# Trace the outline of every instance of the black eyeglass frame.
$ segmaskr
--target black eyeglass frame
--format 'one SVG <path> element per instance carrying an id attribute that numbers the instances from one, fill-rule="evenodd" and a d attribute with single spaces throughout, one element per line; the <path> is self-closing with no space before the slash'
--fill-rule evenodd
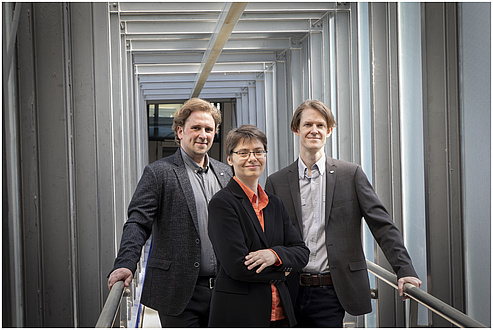
<path id="1" fill-rule="evenodd" d="M 253 152 L 255 158 L 263 158 L 266 156 L 267 152 L 267 150 L 258 150 L 254 151 L 232 151 L 232 153 L 234 153 L 238 155 L 239 157 L 248 159 Z"/>

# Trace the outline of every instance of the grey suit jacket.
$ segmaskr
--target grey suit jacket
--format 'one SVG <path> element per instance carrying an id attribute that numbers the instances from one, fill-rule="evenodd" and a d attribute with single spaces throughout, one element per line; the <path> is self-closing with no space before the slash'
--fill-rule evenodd
<path id="1" fill-rule="evenodd" d="M 145 279 L 141 299 L 142 304 L 168 315 L 178 315 L 182 313 L 192 296 L 199 273 L 201 252 L 197 213 L 193 190 L 179 148 L 175 154 L 152 163 L 145 168 L 128 209 L 128 219 L 124 226 L 122 238 L 118 255 L 115 261 L 113 270 L 122 267 L 128 268 L 135 273 L 137 263 L 140 259 L 142 247 L 152 233 L 153 237 L 151 250 L 147 265 Z M 210 167 L 218 179 L 221 187 L 225 187 L 232 176 L 229 166 L 209 157 Z"/>
<path id="2" fill-rule="evenodd" d="M 349 313 L 353 315 L 359 315 L 371 312 L 370 289 L 367 271 L 366 261 L 362 245 L 362 217 L 366 221 L 372 233 L 398 277 L 413 276 L 417 277 L 409 255 L 403 243 L 402 237 L 387 211 L 379 199 L 363 171 L 359 165 L 327 157 L 326 166 L 326 209 L 325 213 L 326 233 L 326 243 L 329 265 L 335 290 L 342 306 Z M 294 163 L 268 177 L 266 182 L 265 189 L 281 198 L 288 210 L 291 220 L 296 228 L 302 233 L 301 207 L 298 168 L 298 160 Z M 298 286 L 289 285 L 291 290 L 297 291 Z M 296 292 L 292 292 L 292 297 L 296 297 Z"/>

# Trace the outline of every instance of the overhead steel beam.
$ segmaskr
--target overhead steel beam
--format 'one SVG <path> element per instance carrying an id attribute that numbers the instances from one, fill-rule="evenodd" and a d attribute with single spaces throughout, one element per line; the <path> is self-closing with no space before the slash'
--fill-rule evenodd
<path id="1" fill-rule="evenodd" d="M 187 100 L 189 97 L 189 93 L 184 94 L 162 95 L 149 95 L 145 97 L 146 101 L 167 100 Z M 206 99 L 224 99 L 235 98 L 239 97 L 240 93 L 223 93 L 220 91 L 214 91 L 210 93 L 206 93 L 205 91 L 201 94 L 201 98 Z"/>
<path id="2" fill-rule="evenodd" d="M 237 23 L 238 24 L 234 33 L 282 33 L 280 32 L 291 33 L 302 32 L 306 33 L 312 31 L 318 30 L 321 28 L 313 25 L 316 19 L 305 19 L 295 18 L 288 20 L 262 20 L 256 21 L 251 19 L 247 21 L 229 21 L 227 25 L 219 25 L 210 20 L 178 21 L 150 21 L 126 22 L 125 27 L 125 34 L 128 36 L 145 34 L 166 35 L 173 37 L 192 34 L 197 36 L 206 37 L 212 33 L 218 32 L 217 28 L 223 29 L 228 37 Z M 231 9 L 236 10 L 233 6 L 238 6 L 242 3 L 234 3 Z M 231 31 L 226 30 L 230 27 L 226 26 L 231 24 Z"/>
<path id="3" fill-rule="evenodd" d="M 193 82 L 195 78 L 195 74 L 190 73 L 188 74 L 174 75 L 166 74 L 144 75 L 139 75 L 138 78 L 140 84 L 147 83 L 155 83 L 166 82 L 170 83 L 177 82 Z M 252 72 L 247 72 L 225 73 L 216 73 L 212 72 L 208 78 L 207 83 L 211 81 L 232 81 L 255 80 L 258 73 Z"/>
<path id="4" fill-rule="evenodd" d="M 188 88 L 177 88 L 173 89 L 145 90 L 144 89 L 144 94 L 145 96 L 150 95 L 169 95 L 184 94 L 189 93 L 190 89 Z M 232 87 L 214 88 L 209 89 L 214 93 L 218 91 L 222 93 L 231 93 L 240 92 L 242 88 L 246 88 L 244 87 L 237 87 L 233 86 Z M 208 89 L 204 88 L 203 91 L 204 92 Z"/>
<path id="5" fill-rule="evenodd" d="M 160 74 L 184 74 L 198 72 L 200 73 L 199 67 L 200 63 L 189 63 L 187 64 L 147 64 L 135 65 L 135 73 L 140 75 L 151 74 L 149 75 Z M 230 72 L 232 73 L 237 72 L 263 72 L 268 66 L 272 66 L 272 62 L 228 62 L 226 63 L 218 63 L 212 69 L 211 67 L 212 72 L 219 73 Z M 209 69 L 207 76 L 211 73 Z M 205 79 L 201 85 L 205 84 Z M 194 87 L 197 83 L 195 81 Z"/>
<path id="6" fill-rule="evenodd" d="M 172 41 L 179 40 L 190 41 L 203 40 L 208 41 L 208 39 L 204 39 L 204 34 L 184 34 L 177 37 L 177 35 L 163 34 L 147 33 L 149 34 L 136 34 L 126 35 L 126 40 L 130 40 L 132 41 L 136 40 L 145 41 Z M 306 31 L 298 32 L 286 31 L 282 31 L 273 29 L 268 31 L 251 33 L 252 32 L 240 33 L 236 29 L 229 40 L 236 39 L 252 39 L 279 38 L 290 38 L 300 33 L 306 33 Z M 243 15 L 242 18 L 243 21 Z"/>
<path id="7" fill-rule="evenodd" d="M 190 90 L 193 84 L 193 80 L 188 82 L 171 82 L 151 83 L 144 83 L 140 84 L 143 90 L 164 90 L 177 89 L 177 88 L 181 89 L 185 89 L 185 88 Z M 249 81 L 243 80 L 231 81 L 212 81 L 208 80 L 204 86 L 204 88 L 217 88 L 240 87 L 247 87 Z"/>
<path id="8" fill-rule="evenodd" d="M 219 32 L 215 33 L 211 39 L 211 48 L 210 46 L 204 55 L 201 67 L 197 75 L 197 79 L 195 80 L 194 87 L 191 97 L 198 97 L 203 87 L 223 48 L 246 7 L 247 3 L 243 2 L 236 2 L 231 4 L 226 17 L 221 13 L 220 20 L 224 17 L 224 21 L 217 23 L 221 23 Z"/>
<path id="9" fill-rule="evenodd" d="M 192 2 L 188 3 L 178 2 L 120 2 L 119 5 L 120 6 L 119 11 L 122 13 L 131 14 L 146 13 L 150 13 L 154 14 L 159 13 L 173 13 L 177 14 L 184 13 L 190 13 L 191 10 L 194 15 L 201 13 L 220 13 L 223 7 L 222 3 L 218 2 Z"/>
<path id="10" fill-rule="evenodd" d="M 134 54 L 133 62 L 137 65 L 142 64 L 167 64 L 190 63 L 200 63 L 204 54 L 200 53 L 192 53 L 178 52 L 180 53 L 160 54 Z M 244 51 L 226 52 L 223 50 L 216 63 L 227 62 L 272 62 L 276 61 L 276 53 L 273 51 Z"/>
<path id="11" fill-rule="evenodd" d="M 153 53 L 185 51 L 189 52 L 206 51 L 211 44 L 204 39 L 169 39 L 149 40 L 138 39 L 130 41 L 130 50 L 133 54 L 146 53 Z M 223 47 L 224 50 L 284 50 L 290 48 L 293 37 L 297 37 L 302 38 L 306 33 L 292 33 L 288 36 L 284 35 L 279 37 L 275 34 L 267 36 L 256 38 L 256 34 L 251 34 L 245 38 L 237 38 L 236 34 L 231 37 Z"/>

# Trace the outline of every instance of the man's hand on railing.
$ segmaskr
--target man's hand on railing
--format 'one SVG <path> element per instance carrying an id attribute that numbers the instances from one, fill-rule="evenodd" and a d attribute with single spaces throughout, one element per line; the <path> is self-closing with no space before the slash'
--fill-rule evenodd
<path id="1" fill-rule="evenodd" d="M 408 276 L 409 277 L 404 277 L 399 279 L 398 282 L 398 287 L 399 295 L 403 297 L 403 301 L 407 299 L 410 299 L 405 295 L 404 294 L 404 284 L 407 283 L 411 284 L 419 288 L 421 286 L 422 282 L 419 278 Z"/>
<path id="2" fill-rule="evenodd" d="M 124 286 L 127 287 L 129 286 L 133 279 L 133 276 L 132 271 L 126 268 L 118 268 L 113 271 L 110 275 L 108 281 L 108 286 L 110 290 L 115 283 L 121 280 L 124 281 Z"/>

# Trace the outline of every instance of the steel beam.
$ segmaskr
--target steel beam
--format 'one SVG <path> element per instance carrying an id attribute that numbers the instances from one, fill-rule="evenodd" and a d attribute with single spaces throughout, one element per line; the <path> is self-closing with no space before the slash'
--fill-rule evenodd
<path id="1" fill-rule="evenodd" d="M 220 17 L 215 31 L 211 39 L 207 50 L 204 55 L 201 65 L 196 77 L 192 91 L 191 97 L 198 97 L 205 83 L 226 43 L 232 32 L 239 20 L 247 4 L 248 3 L 236 2 L 229 6 L 227 13 L 223 12 Z"/>

